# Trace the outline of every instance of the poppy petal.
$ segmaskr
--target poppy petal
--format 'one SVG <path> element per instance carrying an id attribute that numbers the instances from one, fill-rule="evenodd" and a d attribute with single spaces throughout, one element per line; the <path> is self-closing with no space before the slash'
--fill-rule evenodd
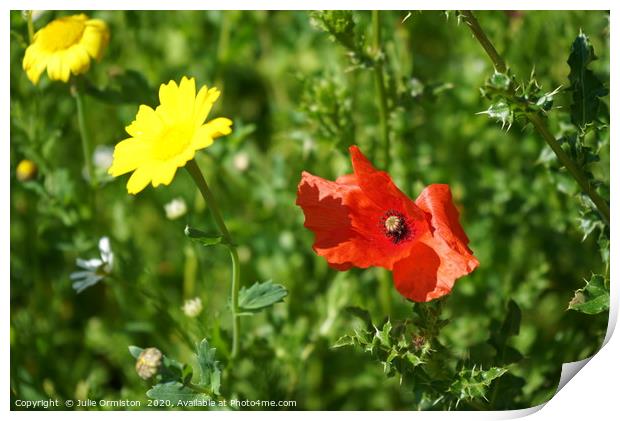
<path id="1" fill-rule="evenodd" d="M 364 192 L 376 205 L 390 209 L 403 210 L 404 206 L 404 202 L 411 202 L 411 200 L 401 191 L 396 186 L 387 172 L 376 170 L 372 164 L 360 150 L 357 146 L 353 145 L 349 149 L 355 176 L 360 187 Z"/>
<path id="2" fill-rule="evenodd" d="M 396 288 L 403 296 L 417 302 L 426 302 L 449 293 L 457 279 L 470 273 L 479 265 L 478 261 L 472 254 L 462 254 L 451 248 L 443 239 L 427 234 L 412 246 L 410 256 L 394 264 L 393 277 Z"/>
<path id="3" fill-rule="evenodd" d="M 448 286 L 439 283 L 438 275 L 438 271 L 441 261 L 438 255 L 432 248 L 421 242 L 417 242 L 411 248 L 411 252 L 410 256 L 398 262 L 394 265 L 393 276 L 394 283 L 396 288 L 400 294 L 409 299 L 418 302 L 425 302 L 437 297 L 429 297 L 429 295 L 435 295 L 440 292 L 446 293 L 449 292 Z"/>
<path id="4" fill-rule="evenodd" d="M 455 250 L 463 254 L 471 254 L 472 252 L 467 246 L 469 241 L 459 221 L 459 213 L 454 204 L 449 186 L 445 184 L 433 184 L 426 187 L 417 198 L 415 202 L 417 206 L 430 215 L 430 221 L 431 225 L 438 235 Z"/>

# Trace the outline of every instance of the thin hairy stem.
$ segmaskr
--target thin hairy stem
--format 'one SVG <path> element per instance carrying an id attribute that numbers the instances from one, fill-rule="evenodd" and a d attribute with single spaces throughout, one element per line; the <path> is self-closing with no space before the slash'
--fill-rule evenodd
<path id="1" fill-rule="evenodd" d="M 231 277 L 231 305 L 232 327 L 232 342 L 231 359 L 235 359 L 239 351 L 239 345 L 240 323 L 238 306 L 240 281 L 240 264 L 236 247 L 226 226 L 216 200 L 195 160 L 191 160 L 186 164 L 186 168 L 197 186 L 212 214 L 218 228 L 222 235 L 230 253 L 232 270 Z"/>

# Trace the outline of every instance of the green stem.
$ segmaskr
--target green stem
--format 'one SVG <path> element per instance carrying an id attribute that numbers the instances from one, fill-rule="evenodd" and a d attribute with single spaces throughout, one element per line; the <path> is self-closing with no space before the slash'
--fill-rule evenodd
<path id="1" fill-rule="evenodd" d="M 26 17 L 27 25 L 28 30 L 29 44 L 32 44 L 34 36 L 34 28 L 32 16 L 32 10 L 28 10 L 24 13 L 26 13 Z"/>
<path id="2" fill-rule="evenodd" d="M 379 114 L 381 135 L 384 151 L 384 169 L 388 172 L 390 161 L 390 137 L 388 121 L 388 106 L 386 89 L 384 77 L 383 66 L 384 59 L 382 50 L 381 39 L 381 34 L 380 15 L 378 10 L 372 10 L 372 17 L 373 47 L 375 56 L 374 63 L 375 85 L 379 99 Z"/>
<path id="3" fill-rule="evenodd" d="M 210 209 L 217 226 L 224 239 L 224 243 L 228 246 L 231 258 L 232 269 L 231 282 L 231 304 L 232 326 L 232 343 L 231 360 L 237 356 L 239 349 L 239 339 L 240 323 L 238 305 L 238 301 L 240 281 L 240 264 L 236 247 L 226 226 L 216 200 L 207 184 L 203 175 L 195 160 L 191 160 L 186 164 L 186 168 L 190 174 Z"/>
<path id="4" fill-rule="evenodd" d="M 471 31 L 493 62 L 495 67 L 498 72 L 504 73 L 508 70 L 505 62 L 486 35 L 486 34 L 479 24 L 478 20 L 471 11 L 465 10 L 461 11 L 461 15 Z"/>
<path id="5" fill-rule="evenodd" d="M 78 123 L 82 144 L 83 156 L 87 172 L 88 179 L 91 186 L 96 186 L 96 182 L 92 162 L 91 141 L 86 124 L 83 97 L 77 84 L 78 83 L 73 83 L 71 90 L 72 95 L 75 97 L 76 102 Z"/>
<path id="6" fill-rule="evenodd" d="M 578 184 L 582 191 L 589 196 L 608 226 L 610 223 L 610 208 L 608 204 L 596 191 L 579 167 L 562 148 L 539 115 L 533 112 L 527 112 L 527 117 L 537 131 L 543 138 L 551 148 L 560 162 L 568 171 Z M 494 64 L 497 71 L 505 73 L 507 69 L 505 62 L 486 35 L 484 31 L 471 11 L 461 11 L 461 14 L 476 38 L 482 46 Z"/>
<path id="7" fill-rule="evenodd" d="M 534 113 L 528 113 L 527 116 L 529 120 L 551 148 L 554 152 L 559 160 L 577 182 L 584 193 L 588 195 L 601 214 L 607 225 L 610 225 L 610 208 L 606 201 L 598 194 L 585 175 L 581 170 L 563 149 L 544 123 L 540 116 Z"/>

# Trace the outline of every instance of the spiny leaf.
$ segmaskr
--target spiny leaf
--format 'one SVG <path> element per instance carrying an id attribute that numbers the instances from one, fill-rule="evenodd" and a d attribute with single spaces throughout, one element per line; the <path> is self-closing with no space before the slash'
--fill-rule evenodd
<path id="1" fill-rule="evenodd" d="M 249 288 L 242 288 L 239 294 L 239 308 L 243 311 L 252 312 L 256 312 L 281 301 L 288 295 L 288 291 L 282 285 L 274 284 L 273 284 L 271 280 L 261 283 L 257 282 Z"/>
<path id="2" fill-rule="evenodd" d="M 380 341 L 381 345 L 387 347 L 391 346 L 391 342 L 390 333 L 392 329 L 392 325 L 390 321 L 388 320 L 379 331 L 379 329 L 376 330 L 376 336 Z"/>
<path id="3" fill-rule="evenodd" d="M 596 59 L 593 48 L 585 34 L 580 33 L 572 44 L 570 55 L 567 62 L 570 67 L 569 79 L 571 83 L 570 89 L 572 93 L 571 118 L 572 123 L 583 129 L 589 123 L 596 119 L 600 104 L 600 97 L 606 96 L 608 92 L 603 84 L 588 67 L 591 62 Z"/>
<path id="4" fill-rule="evenodd" d="M 179 382 L 173 382 L 160 383 L 154 386 L 149 390 L 146 393 L 149 398 L 154 399 L 167 401 L 168 400 L 174 403 L 193 401 L 207 401 L 211 399 L 206 394 L 198 392 Z"/>
<path id="5" fill-rule="evenodd" d="M 584 287 L 576 291 L 574 297 L 569 304 L 568 309 L 582 312 L 588 314 L 598 314 L 609 309 L 609 291 L 605 285 L 605 280 L 602 275 L 594 274 Z"/>
<path id="6" fill-rule="evenodd" d="M 207 340 L 203 339 L 196 347 L 196 356 L 200 370 L 200 386 L 207 388 L 213 393 L 219 395 L 219 391 L 221 379 L 221 370 L 219 366 L 221 364 L 215 358 L 216 348 L 210 348 Z"/>
<path id="7" fill-rule="evenodd" d="M 477 114 L 487 114 L 491 118 L 497 121 L 502 123 L 502 129 L 507 125 L 509 130 L 513 122 L 514 118 L 514 114 L 510 106 L 507 102 L 503 101 L 499 101 L 494 103 L 485 111 L 480 112 Z"/>
<path id="8" fill-rule="evenodd" d="M 348 335 L 343 335 L 345 336 L 340 337 L 332 347 L 333 348 L 337 348 L 347 346 L 351 346 L 355 345 L 355 338 L 352 337 Z"/>
<path id="9" fill-rule="evenodd" d="M 478 369 L 474 368 L 461 370 L 458 374 L 458 378 L 449 386 L 449 392 L 457 397 L 457 400 L 482 398 L 485 399 L 488 388 L 493 381 L 505 374 L 508 370 L 502 367 L 493 367 L 487 370 Z"/>

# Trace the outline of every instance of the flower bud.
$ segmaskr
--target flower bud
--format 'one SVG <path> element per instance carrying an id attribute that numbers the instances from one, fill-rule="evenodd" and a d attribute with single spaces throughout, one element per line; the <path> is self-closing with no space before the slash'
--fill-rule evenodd
<path id="1" fill-rule="evenodd" d="M 182 308 L 182 309 L 186 316 L 190 317 L 194 317 L 198 316 L 201 312 L 203 308 L 201 300 L 198 296 L 195 298 L 186 300 Z"/>
<path id="2" fill-rule="evenodd" d="M 158 371 L 160 366 L 161 366 L 163 354 L 157 348 L 151 347 L 143 350 L 138 357 L 136 363 L 136 371 L 142 379 L 147 380 L 154 376 Z"/>
<path id="3" fill-rule="evenodd" d="M 32 161 L 27 159 L 24 159 L 18 163 L 16 170 L 16 176 L 19 181 L 23 182 L 31 180 L 35 178 L 37 173 L 37 168 L 36 164 Z"/>

